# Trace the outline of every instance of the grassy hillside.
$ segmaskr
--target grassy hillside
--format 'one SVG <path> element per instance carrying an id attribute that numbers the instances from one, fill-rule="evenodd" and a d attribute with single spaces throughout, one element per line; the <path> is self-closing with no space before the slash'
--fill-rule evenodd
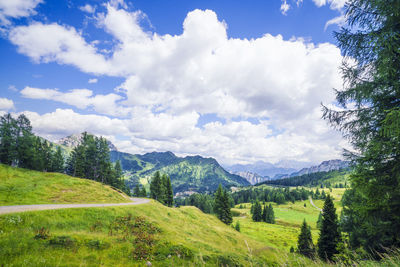
<path id="1" fill-rule="evenodd" d="M 76 178 L 66 175 L 58 173 L 48 173 L 40 172 L 24 169 L 16 168 L 0 164 L 0 205 L 44 204 L 61 203 L 110 203 L 129 202 L 129 200 L 120 193 L 110 187 L 97 182 L 85 179 Z"/>
<path id="2" fill-rule="evenodd" d="M 228 264 L 230 266 L 248 266 L 252 263 L 256 266 L 277 261 L 276 251 L 244 235 L 225 225 L 212 215 L 206 215 L 194 207 L 168 208 L 156 202 L 137 206 L 56 210 L 42 211 L 0 216 L 0 265 L 5 264 L 9 266 L 114 266 L 135 266 L 140 263 L 141 267 L 148 259 L 156 266 L 192 266 Z M 129 222 L 129 214 L 133 214 L 132 221 L 139 217 L 141 223 L 135 225 L 145 236 L 138 233 L 128 236 L 124 228 Z M 151 257 L 147 258 L 145 252 L 151 252 Z M 145 242 L 151 242 L 151 247 Z"/>
<path id="3" fill-rule="evenodd" d="M 110 155 L 112 161 L 120 160 L 123 169 L 128 177 L 127 183 L 132 189 L 138 182 L 147 187 L 152 176 L 157 171 L 168 174 L 171 178 L 172 185 L 175 193 L 188 191 L 205 192 L 215 191 L 220 183 L 226 187 L 233 186 L 237 186 L 250 185 L 248 181 L 237 175 L 233 175 L 222 168 L 214 158 L 205 158 L 198 156 L 189 156 L 182 158 L 176 156 L 170 152 L 154 152 L 141 155 L 133 155 L 128 153 L 124 153 L 116 151 L 111 151 Z"/>

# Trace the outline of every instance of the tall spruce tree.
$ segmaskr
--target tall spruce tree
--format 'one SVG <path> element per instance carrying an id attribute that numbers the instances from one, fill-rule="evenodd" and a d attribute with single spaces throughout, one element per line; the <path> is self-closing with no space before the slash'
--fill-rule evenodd
<path id="1" fill-rule="evenodd" d="M 301 254 L 311 258 L 312 257 L 314 256 L 315 250 L 314 245 L 312 239 L 311 230 L 310 226 L 308 226 L 305 219 L 304 219 L 300 232 L 298 239 L 297 251 Z"/>
<path id="2" fill-rule="evenodd" d="M 11 165 L 15 162 L 17 158 L 16 131 L 16 122 L 9 112 L 0 118 L 0 162 L 4 164 Z"/>
<path id="3" fill-rule="evenodd" d="M 270 203 L 267 209 L 266 216 L 266 222 L 271 224 L 275 224 L 275 217 L 273 208 L 271 204 Z"/>
<path id="4" fill-rule="evenodd" d="M 139 197 L 141 196 L 140 187 L 139 189 L 139 184 L 136 184 L 134 191 L 134 196 Z"/>
<path id="5" fill-rule="evenodd" d="M 58 145 L 56 149 L 56 150 L 53 154 L 52 158 L 51 169 L 50 171 L 53 172 L 63 172 L 64 168 L 64 158 L 62 154 L 61 148 Z"/>
<path id="6" fill-rule="evenodd" d="M 163 187 L 162 178 L 159 171 L 155 172 L 152 178 L 150 185 L 150 197 L 154 199 L 159 201 L 159 202 L 163 203 Z"/>
<path id="7" fill-rule="evenodd" d="M 252 217 L 253 221 L 258 222 L 262 221 L 263 217 L 262 216 L 262 208 L 260 202 L 257 200 L 254 204 L 253 213 Z"/>
<path id="8" fill-rule="evenodd" d="M 322 214 L 322 225 L 320 230 L 320 234 L 317 245 L 318 247 L 318 254 L 321 259 L 326 260 L 332 261 L 334 254 L 338 253 L 337 246 L 340 241 L 341 243 L 341 235 L 339 231 L 338 219 L 337 217 L 336 210 L 334 206 L 333 202 L 329 194 L 328 194 L 324 203 Z"/>
<path id="9" fill-rule="evenodd" d="M 221 184 L 219 184 L 219 186 L 215 194 L 214 203 L 214 211 L 219 219 L 223 222 L 228 225 L 232 223 L 232 216 L 229 201 L 228 193 L 223 189 Z"/>
<path id="10" fill-rule="evenodd" d="M 34 136 L 32 132 L 32 127 L 30 121 L 24 114 L 20 114 L 15 122 L 16 132 L 16 147 L 18 166 L 22 168 L 34 169 L 34 164 L 33 160 L 35 151 L 33 146 Z"/>
<path id="11" fill-rule="evenodd" d="M 173 191 L 170 177 L 166 175 L 165 184 L 165 204 L 170 207 L 172 207 L 174 199 L 173 198 Z"/>
<path id="12" fill-rule="evenodd" d="M 330 121 L 333 126 L 341 131 L 351 142 L 356 153 L 346 151 L 345 155 L 351 160 L 354 167 L 354 171 L 351 177 L 352 189 L 347 191 L 343 198 L 343 204 L 342 223 L 344 231 L 349 233 L 351 245 L 355 247 L 362 245 L 369 252 L 381 252 L 390 247 L 400 247 L 400 163 L 400 147 L 399 143 L 400 131 L 400 22 L 400 2 L 392 0 L 351 0 L 347 2 L 345 15 L 347 26 L 335 35 L 345 59 L 342 68 L 345 83 L 344 89 L 336 92 L 336 98 L 342 109 L 336 110 L 325 108 L 324 117 Z"/>

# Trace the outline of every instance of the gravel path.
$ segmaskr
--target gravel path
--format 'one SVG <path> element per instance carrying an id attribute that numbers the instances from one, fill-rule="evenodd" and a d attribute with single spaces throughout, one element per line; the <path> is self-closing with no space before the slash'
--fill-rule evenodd
<path id="1" fill-rule="evenodd" d="M 14 213 L 19 212 L 39 210 L 61 209 L 70 208 L 83 208 L 98 207 L 121 206 L 136 205 L 148 203 L 150 201 L 149 199 L 141 198 L 129 198 L 133 201 L 129 203 L 113 203 L 107 204 L 109 203 L 99 204 L 49 204 L 27 205 L 4 206 L 0 206 L 0 214 Z"/>
<path id="2" fill-rule="evenodd" d="M 322 212 L 322 209 L 321 209 L 314 204 L 312 199 L 310 195 L 309 200 L 310 202 L 312 206 L 313 206 L 321 212 Z"/>

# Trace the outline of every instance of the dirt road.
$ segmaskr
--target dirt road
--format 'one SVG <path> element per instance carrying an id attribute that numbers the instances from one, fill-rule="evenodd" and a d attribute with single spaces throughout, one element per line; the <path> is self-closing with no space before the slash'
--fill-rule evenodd
<path id="1" fill-rule="evenodd" d="M 109 203 L 95 204 L 49 204 L 27 205 L 4 206 L 0 206 L 0 214 L 4 214 L 20 212 L 28 211 L 41 210 L 59 209 L 72 208 L 83 208 L 98 207 L 121 206 L 136 205 L 148 203 L 150 201 L 149 199 L 141 198 L 129 198 L 133 201 L 129 203 L 113 203 L 107 204 Z"/>

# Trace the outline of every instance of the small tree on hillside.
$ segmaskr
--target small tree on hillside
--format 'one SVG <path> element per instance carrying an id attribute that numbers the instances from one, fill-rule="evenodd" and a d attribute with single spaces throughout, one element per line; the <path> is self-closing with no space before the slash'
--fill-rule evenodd
<path id="1" fill-rule="evenodd" d="M 263 217 L 262 219 L 262 208 L 260 203 L 258 202 L 260 201 L 256 201 L 254 205 L 252 219 L 254 220 L 252 221 L 258 222 L 262 221 Z"/>
<path id="2" fill-rule="evenodd" d="M 315 250 L 312 239 L 310 226 L 308 226 L 304 218 L 303 225 L 302 223 L 300 234 L 298 238 L 298 244 L 297 249 L 299 253 L 311 258 L 315 254 Z"/>
<path id="3" fill-rule="evenodd" d="M 134 191 L 134 196 L 139 197 L 141 196 L 139 185 L 140 184 L 136 184 Z"/>
<path id="4" fill-rule="evenodd" d="M 270 203 L 267 209 L 266 216 L 266 222 L 271 224 L 275 224 L 275 217 L 273 208 L 271 204 Z"/>
<path id="5" fill-rule="evenodd" d="M 321 259 L 332 261 L 334 254 L 338 253 L 337 248 L 338 243 L 341 241 L 341 238 L 338 225 L 338 220 L 336 210 L 329 194 L 328 194 L 325 201 L 322 213 L 322 226 L 320 232 L 320 236 L 318 242 L 318 254 Z"/>
<path id="6" fill-rule="evenodd" d="M 214 210 L 218 218 L 223 222 L 228 225 L 232 223 L 232 216 L 230 208 L 229 199 L 227 192 L 223 189 L 221 184 L 220 184 L 215 194 L 214 203 Z"/>

